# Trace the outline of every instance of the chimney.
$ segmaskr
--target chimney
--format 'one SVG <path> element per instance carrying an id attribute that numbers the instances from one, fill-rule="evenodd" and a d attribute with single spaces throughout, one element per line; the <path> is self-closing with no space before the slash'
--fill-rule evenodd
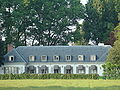
<path id="1" fill-rule="evenodd" d="M 13 50 L 14 46 L 13 44 L 8 44 L 7 47 L 7 52 L 11 52 L 9 51 Z"/>

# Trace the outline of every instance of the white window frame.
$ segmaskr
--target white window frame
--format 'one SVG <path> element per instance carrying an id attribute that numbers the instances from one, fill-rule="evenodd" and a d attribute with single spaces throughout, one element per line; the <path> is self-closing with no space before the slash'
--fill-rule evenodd
<path id="1" fill-rule="evenodd" d="M 59 61 L 60 57 L 61 56 L 55 55 L 53 57 L 54 62 L 55 61 Z M 56 60 L 56 58 L 57 58 L 57 59 Z"/>
<path id="2" fill-rule="evenodd" d="M 46 55 L 42 55 L 41 57 L 41 61 L 47 61 L 47 56 Z M 45 59 L 42 58 L 45 57 Z"/>
<path id="3" fill-rule="evenodd" d="M 78 55 L 78 61 L 83 61 L 84 59 L 84 55 Z"/>
<path id="4" fill-rule="evenodd" d="M 91 55 L 90 58 L 91 61 L 96 61 L 96 55 Z"/>
<path id="5" fill-rule="evenodd" d="M 14 60 L 14 56 L 12 55 L 13 56 L 9 56 L 9 61 L 15 61 Z M 13 60 L 12 59 L 13 57 Z"/>
<path id="6" fill-rule="evenodd" d="M 71 55 L 66 55 L 66 61 L 71 61 Z M 70 57 L 69 59 L 67 58 Z"/>
<path id="7" fill-rule="evenodd" d="M 31 55 L 29 57 L 29 61 L 35 61 L 35 56 Z M 32 58 L 31 59 L 31 57 L 32 57 Z"/>

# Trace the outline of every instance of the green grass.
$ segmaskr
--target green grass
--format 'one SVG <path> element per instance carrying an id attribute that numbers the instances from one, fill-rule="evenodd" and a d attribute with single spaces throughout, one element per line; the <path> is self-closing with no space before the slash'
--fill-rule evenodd
<path id="1" fill-rule="evenodd" d="M 0 90 L 120 90 L 120 80 L 79 80 L 81 79 L 76 80 L 72 79 L 71 81 L 71 79 L 67 80 L 58 80 L 60 79 L 56 80 L 55 79 L 43 80 L 39 80 L 32 79 L 28 80 L 0 80 Z"/>

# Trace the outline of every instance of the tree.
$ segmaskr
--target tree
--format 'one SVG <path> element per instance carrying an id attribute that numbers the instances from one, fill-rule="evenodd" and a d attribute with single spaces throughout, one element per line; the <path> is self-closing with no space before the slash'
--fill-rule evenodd
<path id="1" fill-rule="evenodd" d="M 111 48 L 107 57 L 106 63 L 103 65 L 104 69 L 104 75 L 108 78 L 112 78 L 116 79 L 120 78 L 120 22 L 119 24 L 115 29 L 116 40 L 117 39 L 115 42 L 113 47 Z"/>
<path id="2" fill-rule="evenodd" d="M 107 58 L 107 62 L 111 62 L 113 64 L 120 64 L 120 40 L 117 40 L 114 44 L 113 49 L 112 47 L 109 53 Z"/>
<path id="3" fill-rule="evenodd" d="M 27 39 L 30 32 L 28 29 L 29 26 L 31 25 L 30 20 L 28 15 L 28 11 L 26 3 L 23 2 L 23 0 L 1 0 L 0 11 L 1 15 L 0 13 L 1 22 L 0 22 L 2 27 L 3 35 L 5 38 L 5 44 L 7 47 L 7 44 L 14 44 L 16 47 L 20 45 L 25 45 L 26 47 L 27 43 Z"/>
<path id="4" fill-rule="evenodd" d="M 0 66 L 3 62 L 2 63 L 3 57 L 3 56 L 5 52 L 4 47 L 4 40 L 3 42 L 0 35 Z"/>
<path id="5" fill-rule="evenodd" d="M 35 42 L 35 45 L 67 45 L 68 42 L 73 41 L 76 39 L 73 34 L 75 33 L 71 30 L 73 29 L 68 28 L 68 26 L 76 25 L 77 23 L 77 19 L 80 19 L 84 17 L 84 6 L 78 1 L 80 0 L 51 0 L 53 1 L 45 0 L 46 1 L 40 0 L 33 0 L 35 1 L 30 1 L 28 5 L 29 8 L 31 13 L 29 17 L 31 17 L 31 22 L 32 20 L 33 25 L 32 25 L 30 30 L 32 39 L 32 44 L 34 45 Z"/>
<path id="6" fill-rule="evenodd" d="M 87 45 L 87 43 L 84 38 L 85 31 L 84 33 L 83 29 L 83 25 L 81 24 L 77 24 L 77 27 L 75 28 L 77 28 L 73 35 L 75 35 L 73 37 L 75 38 L 73 42 L 75 42 L 75 45 Z"/>
<path id="7" fill-rule="evenodd" d="M 113 1 L 115 0 L 88 0 L 88 2 L 86 6 L 86 15 L 85 20 L 83 24 L 83 29 L 85 33 L 85 37 L 84 38 L 88 41 L 90 39 L 95 40 L 98 44 L 98 42 L 102 42 L 106 43 L 108 41 L 109 37 L 109 35 L 114 29 L 118 24 L 119 23 L 118 20 L 118 12 L 116 8 L 118 0 Z"/>
<path id="8" fill-rule="evenodd" d="M 19 0 L 2 0 L 1 3 L 0 7 L 1 11 L 1 17 L 0 15 L 2 26 L 4 33 L 3 33 L 6 38 L 6 44 L 8 44 L 12 43 L 16 46 L 23 45 L 28 45 L 28 43 L 27 41 L 31 42 L 31 45 L 67 45 L 68 42 L 76 39 L 73 34 L 76 33 L 71 30 L 73 29 L 68 28 L 69 26 L 78 24 L 77 23 L 77 19 L 80 19 L 84 17 L 84 7 L 80 2 L 79 0 L 51 0 L 53 1 L 47 0 L 23 0 L 25 1 Z"/>

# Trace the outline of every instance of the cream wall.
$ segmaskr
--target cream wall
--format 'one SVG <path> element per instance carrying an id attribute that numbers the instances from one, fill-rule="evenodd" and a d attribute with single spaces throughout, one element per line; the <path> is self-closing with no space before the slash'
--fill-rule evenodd
<path id="1" fill-rule="evenodd" d="M 101 76 L 102 76 L 103 70 L 102 65 L 105 63 L 101 62 L 82 62 L 84 63 L 80 62 L 57 62 L 59 63 L 55 62 L 49 63 L 50 62 L 45 63 L 41 63 L 40 61 L 40 63 L 32 62 L 28 64 L 27 65 L 27 66 L 31 66 L 32 65 L 36 67 L 36 73 L 38 73 L 38 67 L 42 67 L 40 66 L 45 65 L 48 67 L 49 71 L 49 73 L 55 73 L 53 72 L 54 70 L 54 65 L 58 65 L 61 69 L 61 73 L 64 74 L 64 67 L 68 66 L 66 65 L 71 65 L 73 68 L 73 74 L 76 74 L 76 67 L 78 67 L 78 65 L 83 65 L 85 67 L 85 71 L 87 71 L 84 73 L 89 74 L 89 67 L 92 65 L 96 65 L 97 66 L 97 70 L 98 72 L 97 73 Z M 1 67 L 0 68 L 0 74 L 3 74 L 4 73 L 4 69 L 2 68 L 7 67 L 19 67 L 19 74 L 26 72 L 25 71 L 26 64 L 24 63 L 6 63 Z"/>

